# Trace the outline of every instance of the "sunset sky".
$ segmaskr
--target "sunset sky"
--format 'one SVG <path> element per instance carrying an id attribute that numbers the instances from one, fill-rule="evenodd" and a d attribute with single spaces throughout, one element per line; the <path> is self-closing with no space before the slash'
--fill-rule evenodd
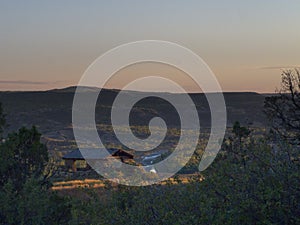
<path id="1" fill-rule="evenodd" d="M 99 56 L 112 48 L 124 43 L 146 39 L 171 41 L 187 47 L 199 55 L 210 67 L 218 79 L 224 91 L 241 91 L 274 92 L 275 88 L 279 86 L 281 68 L 300 67 L 300 0 L 246 1 L 220 0 L 204 1 L 196 0 L 184 1 L 180 0 L 152 1 L 131 0 L 87 1 L 58 0 L 44 1 L 33 0 L 19 1 L 2 0 L 0 4 L 0 90 L 44 90 L 76 85 L 86 68 Z M 118 76 L 113 85 L 117 88 L 123 81 L 123 77 L 128 76 L 131 69 Z M 188 88 L 190 82 L 182 80 L 182 86 Z"/>

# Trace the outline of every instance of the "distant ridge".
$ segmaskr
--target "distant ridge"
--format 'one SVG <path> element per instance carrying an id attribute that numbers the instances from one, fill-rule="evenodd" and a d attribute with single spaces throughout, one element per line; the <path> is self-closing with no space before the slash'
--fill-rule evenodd
<path id="1" fill-rule="evenodd" d="M 49 92 L 75 92 L 77 87 L 78 86 L 71 86 L 67 87 L 58 89 L 51 89 L 47 91 Z M 81 90 L 87 92 L 92 91 L 90 92 L 94 91 L 98 91 L 100 89 L 96 87 L 80 86 Z"/>
<path id="2" fill-rule="evenodd" d="M 22 126 L 27 126 L 36 125 L 41 132 L 57 131 L 71 126 L 72 122 L 72 105 L 76 86 L 71 86 L 60 89 L 54 89 L 46 91 L 40 91 L 20 92 L 16 91 L 6 92 L 0 92 L 0 99 L 7 115 L 7 121 L 10 126 L 9 130 L 15 130 Z M 267 123 L 263 113 L 265 95 L 253 92 L 226 92 L 224 95 L 227 111 L 228 127 L 238 120 L 243 124 L 251 123 L 258 127 Z M 171 112 L 167 102 L 157 101 L 151 98 L 140 102 L 139 105 L 133 112 L 137 122 L 136 125 L 142 124 L 148 117 L 156 117 L 162 114 L 171 121 L 175 121 L 175 117 Z M 112 89 L 102 89 L 100 97 L 97 102 L 97 111 L 95 120 L 100 124 L 110 124 L 110 110 L 114 101 L 120 90 Z M 190 96 L 194 102 L 197 108 L 202 127 L 210 127 L 210 111 L 206 96 L 202 93 L 189 93 Z M 94 87 L 81 87 L 80 90 L 88 94 L 98 92 L 100 88 Z M 133 91 L 125 91 L 129 98 L 135 95 L 139 95 L 143 92 Z M 165 92 L 164 95 L 168 95 L 172 97 L 181 97 L 181 93 L 169 93 Z M 181 107 L 188 108 L 183 101 Z M 148 92 L 150 97 L 152 94 Z"/>
<path id="3" fill-rule="evenodd" d="M 78 87 L 80 88 L 80 92 L 97 92 L 101 89 L 97 87 L 83 86 L 71 86 L 67 87 L 58 89 L 51 89 L 44 92 L 48 92 L 65 93 L 74 93 Z M 242 94 L 247 95 L 264 95 L 256 92 L 246 91 L 244 92 L 223 92 L 223 94 L 230 95 Z M 156 92 L 147 91 L 143 92 L 145 91 L 126 90 L 126 92 L 131 93 L 154 93 Z M 100 90 L 104 91 L 113 92 L 119 92 L 122 90 L 118 89 L 111 89 L 103 88 Z M 159 92 L 161 93 L 172 94 L 181 94 L 183 93 L 178 93 L 163 91 Z M 201 92 L 200 93 L 192 92 L 191 92 L 188 94 L 192 95 L 205 94 Z M 212 94 L 214 93 L 212 92 L 211 92 Z"/>

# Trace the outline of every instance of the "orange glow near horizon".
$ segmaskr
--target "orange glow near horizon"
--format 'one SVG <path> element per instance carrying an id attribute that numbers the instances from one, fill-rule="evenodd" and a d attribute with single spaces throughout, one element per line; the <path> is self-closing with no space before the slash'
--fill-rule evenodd
<path id="1" fill-rule="evenodd" d="M 299 27 L 300 15 L 300 1 L 289 1 L 279 0 L 268 3 L 255 0 L 250 2 L 242 1 L 198 1 L 194 0 L 187 2 L 174 0 L 170 1 L 132 1 L 124 2 L 106 1 L 97 1 L 92 3 L 59 1 L 39 2 L 29 0 L 25 2 L 6 1 L 0 4 L 0 91 L 43 90 L 73 86 L 77 84 L 84 72 L 93 61 L 107 51 L 119 45 L 139 40 L 161 40 L 173 42 L 188 48 L 197 54 L 207 63 L 214 73 L 224 91 L 251 91 L 263 93 L 274 92 L 280 84 L 281 68 L 300 67 L 300 30 L 294 28 Z M 152 68 L 147 67 L 143 72 L 141 67 L 125 71 L 109 87 L 117 88 L 135 74 L 151 71 L 157 72 L 157 68 Z M 163 71 L 180 82 L 182 86 L 191 91 L 195 91 L 188 79 L 184 79 L 175 71 Z M 165 87 L 160 87 L 166 91 L 172 91 Z"/>

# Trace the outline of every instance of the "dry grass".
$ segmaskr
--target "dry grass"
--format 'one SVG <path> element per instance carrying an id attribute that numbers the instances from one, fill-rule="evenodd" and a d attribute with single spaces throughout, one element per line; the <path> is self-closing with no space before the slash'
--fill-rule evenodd
<path id="1" fill-rule="evenodd" d="M 69 181 L 55 182 L 53 185 L 52 190 L 61 190 L 66 189 L 83 188 L 96 188 L 105 187 L 105 183 L 101 180 L 91 179 L 87 179 L 83 180 L 73 180 Z"/>
<path id="2" fill-rule="evenodd" d="M 93 179 L 86 179 L 82 180 L 75 180 L 67 181 L 55 182 L 53 185 L 52 190 L 59 190 L 57 191 L 64 190 L 74 189 L 89 188 L 104 188 L 107 184 L 108 186 L 108 181 Z M 172 184 L 173 185 L 181 183 L 185 184 L 189 183 L 192 179 L 198 181 L 202 181 L 204 177 L 200 177 L 191 175 L 182 175 L 175 178 L 170 178 L 161 182 L 160 185 Z M 118 184 L 111 182 L 112 183 L 109 182 L 110 187 L 111 186 L 115 186 Z"/>

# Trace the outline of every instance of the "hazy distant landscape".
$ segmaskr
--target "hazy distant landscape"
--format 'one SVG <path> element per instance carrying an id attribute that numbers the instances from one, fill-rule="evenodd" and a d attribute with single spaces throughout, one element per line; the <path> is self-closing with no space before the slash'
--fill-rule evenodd
<path id="1" fill-rule="evenodd" d="M 72 106 L 75 87 L 52 90 L 47 91 L 25 92 L 0 92 L 0 101 L 3 105 L 7 116 L 7 121 L 9 125 L 9 130 L 15 130 L 21 126 L 30 126 L 34 123 L 44 135 L 48 132 L 58 131 L 70 127 L 72 123 Z M 260 127 L 266 125 L 266 120 L 263 113 L 264 100 L 266 95 L 252 92 L 237 92 L 235 93 L 224 93 L 228 117 L 227 115 L 229 128 L 235 121 L 239 121 L 244 124 L 250 124 L 255 127 Z M 109 124 L 110 108 L 118 92 L 117 90 L 111 90 L 103 89 L 101 93 L 101 102 L 97 104 L 96 115 L 96 123 Z M 159 107 L 155 101 L 151 103 L 147 102 L 135 108 L 132 113 L 141 120 L 135 119 L 136 123 L 140 123 L 144 120 L 143 116 L 147 113 L 149 117 L 162 114 L 168 117 L 174 117 L 167 108 L 165 102 L 159 104 Z M 194 94 L 190 94 L 197 108 L 202 127 L 210 127 L 210 111 L 204 94 Z M 128 95 L 134 94 L 138 95 L 138 92 L 128 92 Z M 169 94 L 176 98 L 181 94 Z M 87 90 L 87 95 L 89 91 L 96 91 L 94 90 Z"/>
<path id="2" fill-rule="evenodd" d="M 77 148 L 72 127 L 72 109 L 73 99 L 76 87 L 70 87 L 62 89 L 58 89 L 40 92 L 0 92 L 0 100 L 7 115 L 8 132 L 15 131 L 23 126 L 30 128 L 34 124 L 42 134 L 42 140 L 46 144 L 51 155 L 57 156 L 60 160 L 63 155 Z M 252 92 L 238 92 L 234 93 L 224 93 L 224 96 L 227 108 L 227 126 L 232 128 L 234 121 L 240 121 L 243 125 L 251 127 L 258 130 L 266 128 L 267 122 L 263 110 L 265 95 Z M 180 123 L 174 111 L 170 110 L 168 102 L 162 101 L 155 99 L 148 99 L 148 101 L 142 101 L 133 108 L 131 115 L 134 118 L 132 126 L 137 126 L 139 136 L 147 135 L 140 130 L 147 128 L 147 121 L 156 116 L 163 118 L 167 123 L 168 127 L 180 129 Z M 95 120 L 99 129 L 99 134 L 107 145 L 128 149 L 121 143 L 118 140 L 112 132 L 110 117 L 111 109 L 112 104 L 119 91 L 113 90 L 103 89 L 100 94 L 96 108 L 96 116 Z M 204 93 L 192 93 L 190 95 L 197 108 L 200 121 L 202 134 L 207 137 L 200 143 L 205 146 L 210 127 L 210 110 Z M 170 134 L 168 147 L 168 141 L 159 149 L 166 149 L 170 148 L 170 142 L 174 141 L 175 137 Z M 99 90 L 95 88 L 85 88 L 82 90 L 87 95 Z M 182 94 L 166 93 L 164 95 L 170 95 L 174 98 L 180 98 Z M 139 95 L 139 92 L 127 91 L 126 95 Z M 183 104 L 182 108 L 189 108 Z M 203 146 L 199 154 L 202 154 Z M 198 170 L 195 166 L 194 171 Z"/>

